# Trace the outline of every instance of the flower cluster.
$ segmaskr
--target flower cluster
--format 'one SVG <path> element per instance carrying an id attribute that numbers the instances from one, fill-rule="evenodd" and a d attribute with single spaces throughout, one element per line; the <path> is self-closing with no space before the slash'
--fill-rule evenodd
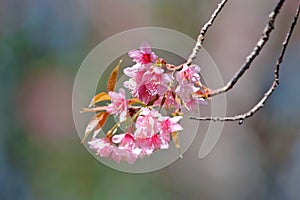
<path id="1" fill-rule="evenodd" d="M 150 110 L 149 108 L 143 107 L 140 111 L 139 115 L 137 118 L 134 126 L 129 127 L 126 133 L 116 134 L 111 137 L 99 138 L 94 138 L 89 142 L 90 148 L 94 150 L 102 157 L 107 157 L 111 156 L 114 161 L 118 163 L 123 159 L 131 164 L 135 162 L 138 157 L 143 157 L 152 154 L 155 150 L 162 149 L 168 149 L 170 140 L 170 135 L 175 132 L 183 129 L 178 123 L 182 116 L 170 117 L 164 117 L 154 109 Z"/>
<path id="2" fill-rule="evenodd" d="M 114 90 L 117 75 L 120 63 L 112 73 L 108 83 L 108 93 L 103 92 L 95 96 L 90 105 L 91 106 L 99 102 L 110 101 L 108 105 L 95 107 L 90 109 L 85 109 L 85 111 L 95 111 L 99 112 L 90 122 L 86 130 L 85 138 L 94 128 L 94 136 L 88 143 L 91 149 L 95 151 L 100 157 L 110 157 L 118 164 L 122 159 L 132 164 L 139 158 L 151 155 L 155 151 L 169 148 L 169 143 L 173 140 L 177 149 L 179 146 L 178 132 L 183 129 L 179 123 L 182 118 L 182 109 L 186 109 L 191 112 L 195 110 L 199 104 L 205 103 L 208 89 L 200 83 L 200 67 L 196 65 L 186 65 L 176 66 L 168 64 L 154 53 L 146 42 L 143 42 L 140 49 L 130 51 L 128 54 L 136 64 L 132 66 L 124 69 L 124 74 L 130 78 L 124 82 L 124 87 L 130 91 L 132 98 L 126 99 L 125 89 L 121 88 L 116 93 Z M 118 117 L 119 121 L 106 133 L 105 137 L 98 138 L 97 135 L 103 126 L 109 114 Z M 122 131 L 120 128 L 121 124 L 125 124 L 126 130 Z M 160 112 L 163 107 L 167 116 L 163 116 Z"/>

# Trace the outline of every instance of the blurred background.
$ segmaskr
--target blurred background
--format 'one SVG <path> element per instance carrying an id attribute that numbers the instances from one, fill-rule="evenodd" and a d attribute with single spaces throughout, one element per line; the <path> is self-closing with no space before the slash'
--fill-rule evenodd
<path id="1" fill-rule="evenodd" d="M 74 127 L 71 110 L 71 100 L 73 81 L 81 63 L 90 50 L 94 48 L 98 43 L 115 34 L 135 27 L 154 26 L 174 29 L 195 38 L 202 25 L 206 22 L 219 1 L 215 0 L 191 0 L 187 1 L 175 0 L 138 0 L 89 0 L 85 1 L 73 0 L 60 1 L 56 0 L 0 0 L 0 182 L 0 200 L 8 200 L 97 199 L 105 200 L 160 199 L 206 199 L 211 200 L 228 199 L 247 200 L 257 199 L 292 200 L 300 199 L 300 93 L 300 27 L 298 23 L 283 61 L 280 78 L 280 85 L 263 109 L 240 125 L 236 123 L 226 123 L 219 142 L 209 156 L 202 160 L 198 159 L 197 155 L 204 136 L 200 134 L 181 160 L 162 170 L 146 174 L 129 174 L 118 172 L 103 165 L 91 156 L 80 141 Z M 242 64 L 261 34 L 269 14 L 277 1 L 273 0 L 264 1 L 230 0 L 208 33 L 204 45 L 219 67 L 225 82 L 229 80 Z M 237 86 L 228 93 L 228 115 L 240 114 L 252 107 L 263 95 L 273 81 L 273 69 L 280 47 L 297 6 L 298 0 L 290 0 L 284 5 L 269 43 Z"/>

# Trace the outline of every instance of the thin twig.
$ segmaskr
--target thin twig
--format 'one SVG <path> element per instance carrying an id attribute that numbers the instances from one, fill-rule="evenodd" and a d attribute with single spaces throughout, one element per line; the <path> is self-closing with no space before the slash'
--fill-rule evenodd
<path id="1" fill-rule="evenodd" d="M 191 65 L 193 61 L 196 57 L 199 50 L 201 49 L 203 41 L 204 41 L 205 37 L 205 35 L 208 29 L 213 23 L 216 18 L 221 11 L 224 6 L 228 0 L 222 0 L 218 5 L 218 6 L 211 16 L 209 20 L 202 28 L 199 35 L 198 36 L 197 41 L 193 50 L 191 54 L 187 60 L 186 64 L 189 65 Z"/>
<path id="2" fill-rule="evenodd" d="M 247 57 L 246 60 L 242 66 L 236 73 L 232 79 L 223 87 L 218 89 L 212 90 L 211 91 L 208 95 L 210 97 L 226 92 L 232 88 L 236 83 L 250 67 L 255 58 L 257 57 L 264 46 L 269 39 L 270 35 L 270 34 L 274 28 L 274 23 L 277 16 L 285 0 L 279 0 L 276 6 L 269 16 L 269 19 L 261 37 L 252 51 Z"/>
<path id="3" fill-rule="evenodd" d="M 274 72 L 274 80 L 271 86 L 260 101 L 250 110 L 247 112 L 243 114 L 234 116 L 235 117 L 192 117 L 190 118 L 196 120 L 217 121 L 239 121 L 240 125 L 246 118 L 248 118 L 254 115 L 257 111 L 263 107 L 265 103 L 274 91 L 275 89 L 279 84 L 279 70 L 287 47 L 290 40 L 292 34 L 296 25 L 299 14 L 300 8 L 300 4 L 299 4 L 295 15 L 293 21 L 290 26 L 290 28 L 287 34 L 283 43 L 282 44 L 282 49 L 280 55 L 277 60 L 276 65 Z"/>

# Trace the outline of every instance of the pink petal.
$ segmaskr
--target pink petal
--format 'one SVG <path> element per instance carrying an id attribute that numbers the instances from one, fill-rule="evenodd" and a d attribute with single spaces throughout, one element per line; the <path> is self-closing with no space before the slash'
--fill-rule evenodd
<path id="1" fill-rule="evenodd" d="M 174 124 L 174 126 L 173 124 L 171 128 L 172 132 L 183 130 L 182 126 L 178 124 Z"/>
<path id="2" fill-rule="evenodd" d="M 153 67 L 153 72 L 157 74 L 161 74 L 165 71 L 160 67 Z"/>
<path id="3" fill-rule="evenodd" d="M 182 116 L 177 116 L 170 118 L 170 120 L 172 123 L 176 123 L 180 121 L 182 118 Z"/>
<path id="4" fill-rule="evenodd" d="M 140 50 L 144 52 L 142 53 L 151 53 L 151 48 L 149 44 L 146 42 L 144 41 L 141 43 Z"/>
<path id="5" fill-rule="evenodd" d="M 128 55 L 132 58 L 136 57 L 140 55 L 140 50 L 132 50 L 130 51 L 129 51 Z"/>
<path id="6" fill-rule="evenodd" d="M 127 134 L 117 134 L 119 135 L 114 135 L 112 138 L 112 142 L 117 144 L 121 142 L 121 141 L 125 136 Z"/>
<path id="7" fill-rule="evenodd" d="M 121 155 L 122 151 L 120 150 L 116 147 L 115 147 L 111 154 L 111 158 L 118 164 L 119 164 L 122 158 L 122 153 Z"/>

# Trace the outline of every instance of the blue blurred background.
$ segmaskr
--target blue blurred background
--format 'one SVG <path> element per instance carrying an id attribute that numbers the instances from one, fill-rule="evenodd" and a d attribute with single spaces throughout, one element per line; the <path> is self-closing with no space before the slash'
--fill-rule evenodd
<path id="1" fill-rule="evenodd" d="M 300 25 L 296 28 L 282 65 L 279 87 L 263 109 L 240 126 L 236 123 L 227 123 L 219 142 L 210 155 L 203 160 L 197 159 L 197 154 L 204 136 L 199 135 L 184 157 L 165 169 L 147 174 L 125 174 L 106 167 L 93 158 L 81 144 L 74 127 L 71 110 L 71 100 L 73 81 L 82 61 L 90 50 L 100 42 L 116 33 L 136 27 L 155 26 L 173 29 L 195 38 L 202 25 L 206 22 L 219 0 L 163 0 L 141 1 L 125 0 L 89 0 L 85 1 L 73 0 L 60 1 L 56 0 L 0 0 L 0 181 L 0 200 L 8 200 L 97 199 L 105 200 L 160 199 L 207 199 L 212 200 L 227 199 L 248 200 L 257 199 L 292 200 L 300 199 L 300 124 L 300 80 Z M 208 34 L 204 45 L 219 67 L 225 81 L 229 80 L 242 63 L 255 44 L 265 25 L 269 13 L 275 5 L 275 0 L 262 1 L 232 0 L 227 5 Z M 238 114 L 246 111 L 260 99 L 272 82 L 274 64 L 279 53 L 281 43 L 290 23 L 298 2 L 297 0 L 288 0 L 284 6 L 276 24 L 276 29 L 266 47 L 246 75 L 228 95 L 228 115 Z"/>

